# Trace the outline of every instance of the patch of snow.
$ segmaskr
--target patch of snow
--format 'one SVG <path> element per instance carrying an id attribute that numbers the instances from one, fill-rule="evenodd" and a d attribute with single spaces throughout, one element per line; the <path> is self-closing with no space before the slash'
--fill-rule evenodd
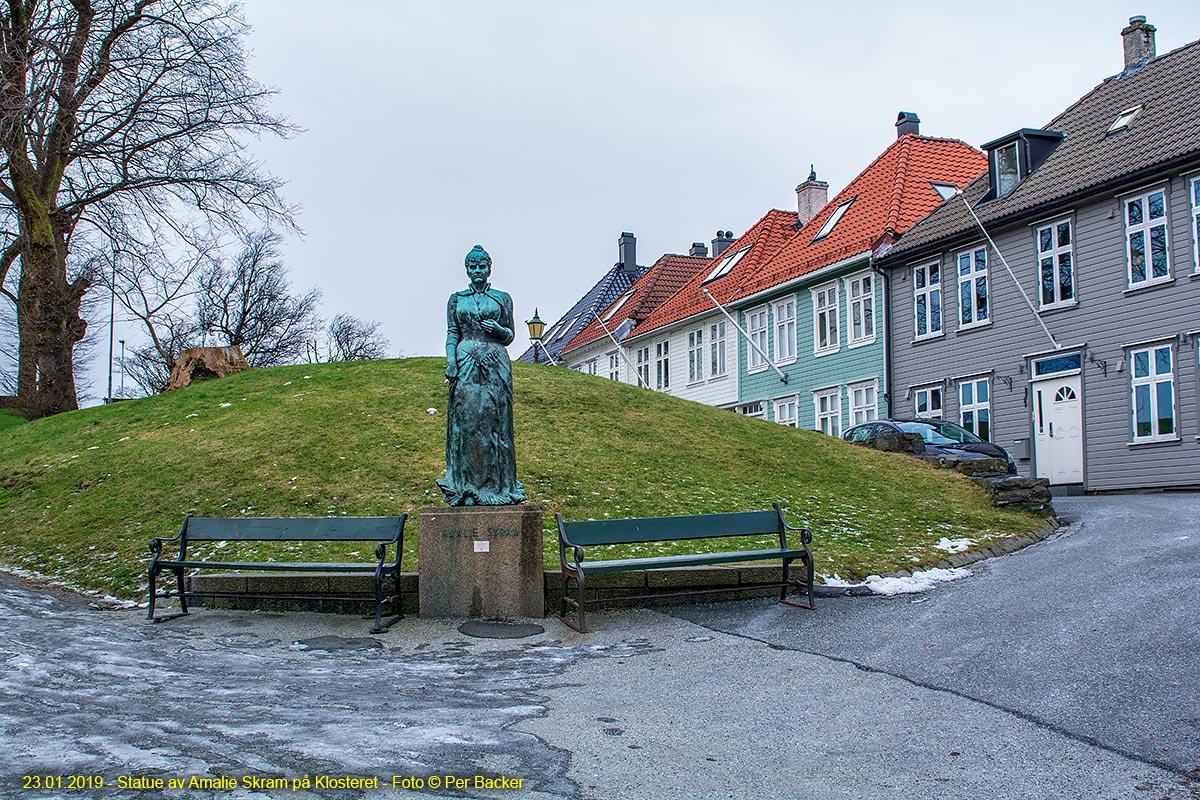
<path id="1" fill-rule="evenodd" d="M 437 413 L 437 409 L 435 408 L 427 408 L 427 414 L 432 415 L 436 415 Z"/>
<path id="2" fill-rule="evenodd" d="M 969 538 L 950 539 L 943 536 L 935 546 L 939 549 L 952 553 L 962 552 L 969 549 L 970 545 L 974 544 L 973 540 Z"/>
<path id="3" fill-rule="evenodd" d="M 226 402 L 219 404 L 220 409 L 221 408 L 227 408 L 232 406 L 232 403 Z"/>
<path id="4" fill-rule="evenodd" d="M 96 450 L 100 449 L 100 447 L 98 446 L 92 446 L 88 448 L 89 451 Z"/>
<path id="5" fill-rule="evenodd" d="M 292 381 L 288 381 L 284 383 L 283 386 L 288 386 L 292 385 L 293 382 Z"/>
<path id="6" fill-rule="evenodd" d="M 951 581 L 970 576 L 974 573 L 964 568 L 955 568 L 949 569 L 933 568 L 928 570 L 914 573 L 909 577 L 893 577 L 885 578 L 878 575 L 868 576 L 865 582 L 867 586 L 873 593 L 883 595 L 909 594 L 922 592 L 931 588 L 938 583 Z"/>
<path id="7" fill-rule="evenodd" d="M 312 378 L 312 376 L 311 375 L 307 375 L 303 377 L 304 380 L 308 380 Z"/>
<path id="8" fill-rule="evenodd" d="M 120 442 L 128 441 L 131 437 L 127 436 L 125 436 L 118 440 Z"/>
<path id="9" fill-rule="evenodd" d="M 862 584 L 841 579 L 837 573 L 835 573 L 831 576 L 822 575 L 823 582 L 825 586 L 836 587 L 847 587 L 856 586 Z"/>

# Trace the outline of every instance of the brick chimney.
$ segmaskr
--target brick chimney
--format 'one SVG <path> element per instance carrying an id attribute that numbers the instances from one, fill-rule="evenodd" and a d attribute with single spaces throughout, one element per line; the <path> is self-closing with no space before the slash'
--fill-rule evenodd
<path id="1" fill-rule="evenodd" d="M 708 257 L 708 247 L 702 242 L 693 242 L 690 249 L 689 256 Z"/>
<path id="2" fill-rule="evenodd" d="M 1155 26 L 1148 24 L 1145 16 L 1135 16 L 1130 18 L 1128 26 L 1122 32 L 1125 66 L 1126 70 L 1138 68 L 1156 56 L 1155 34 L 1156 30 Z"/>
<path id="3" fill-rule="evenodd" d="M 900 111 L 896 122 L 897 138 L 907 134 L 919 135 L 919 128 L 920 120 L 916 113 Z"/>
<path id="4" fill-rule="evenodd" d="M 734 239 L 731 231 L 723 231 L 717 230 L 716 237 L 712 241 L 712 247 L 713 259 L 717 258 L 733 243 Z"/>
<path id="5" fill-rule="evenodd" d="M 814 166 L 810 164 L 810 174 L 807 180 L 796 187 L 798 219 L 798 227 L 805 225 L 828 203 L 828 183 L 817 179 Z"/>
<path id="6" fill-rule="evenodd" d="M 637 269 L 636 258 L 636 238 L 632 232 L 623 232 L 619 239 L 619 261 L 623 272 L 632 273 L 636 273 Z"/>

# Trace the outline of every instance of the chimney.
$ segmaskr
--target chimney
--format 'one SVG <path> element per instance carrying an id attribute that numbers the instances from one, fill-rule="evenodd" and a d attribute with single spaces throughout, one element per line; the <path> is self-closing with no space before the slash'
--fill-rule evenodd
<path id="1" fill-rule="evenodd" d="M 712 251 L 714 259 L 719 257 L 734 241 L 732 231 L 723 231 L 717 230 L 716 237 L 712 241 Z"/>
<path id="2" fill-rule="evenodd" d="M 915 113 L 900 111 L 896 123 L 897 139 L 906 134 L 919 135 L 919 118 Z"/>
<path id="3" fill-rule="evenodd" d="M 814 165 L 810 165 L 810 174 L 807 180 L 796 187 L 798 219 L 797 228 L 801 227 L 811 220 L 828 202 L 828 183 L 817 179 Z"/>
<path id="4" fill-rule="evenodd" d="M 707 257 L 708 255 L 708 247 L 702 242 L 693 242 L 689 254 L 690 256 Z"/>
<path id="5" fill-rule="evenodd" d="M 623 232 L 619 239 L 619 261 L 623 272 L 632 273 L 636 273 L 637 269 L 636 258 L 636 239 L 633 233 L 629 232 Z"/>
<path id="6" fill-rule="evenodd" d="M 1122 32 L 1125 66 L 1126 70 L 1138 68 L 1156 56 L 1155 34 L 1156 30 L 1155 26 L 1148 24 L 1145 16 L 1134 16 L 1129 19 L 1129 25 Z"/>

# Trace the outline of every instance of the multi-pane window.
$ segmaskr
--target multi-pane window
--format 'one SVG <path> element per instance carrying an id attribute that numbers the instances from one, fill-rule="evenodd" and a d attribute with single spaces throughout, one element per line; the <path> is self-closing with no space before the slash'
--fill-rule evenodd
<path id="1" fill-rule="evenodd" d="M 957 261 L 960 314 L 959 327 L 963 328 L 986 323 L 990 318 L 987 257 L 986 246 L 958 253 Z"/>
<path id="2" fill-rule="evenodd" d="M 963 381 L 959 383 L 960 425 L 985 440 L 990 440 L 991 429 L 990 424 L 990 390 L 988 378 Z"/>
<path id="3" fill-rule="evenodd" d="M 747 326 L 750 343 L 748 350 L 748 363 L 750 369 L 765 368 L 767 363 L 766 356 L 768 341 L 768 312 L 766 306 L 747 312 Z"/>
<path id="4" fill-rule="evenodd" d="M 774 419 L 777 423 L 794 427 L 797 425 L 798 413 L 797 397 L 793 396 L 774 400 Z"/>
<path id="5" fill-rule="evenodd" d="M 873 420 L 877 418 L 877 387 L 875 381 L 847 385 L 847 390 L 850 400 L 851 426 L 858 425 Z"/>
<path id="6" fill-rule="evenodd" d="M 920 338 L 942 334 L 940 262 L 934 262 L 913 268 L 915 337 Z"/>
<path id="7" fill-rule="evenodd" d="M 709 335 L 710 355 L 710 377 L 725 375 L 727 370 L 726 361 L 726 321 L 720 321 L 710 325 Z"/>
<path id="8" fill-rule="evenodd" d="M 588 374 L 592 375 L 596 375 L 598 366 L 597 364 L 597 360 L 594 358 L 586 362 L 584 371 Z"/>
<path id="9" fill-rule="evenodd" d="M 816 429 L 827 435 L 836 437 L 840 437 L 842 429 L 841 420 L 841 394 L 840 387 L 835 387 L 830 389 L 822 390 L 813 393 L 816 416 Z"/>
<path id="10" fill-rule="evenodd" d="M 777 362 L 787 362 L 796 360 L 796 301 L 794 297 L 774 303 L 775 333 L 775 357 Z"/>
<path id="11" fill-rule="evenodd" d="M 838 327 L 839 309 L 837 283 L 833 283 L 813 290 L 814 316 L 814 351 L 818 354 L 837 351 L 840 346 L 840 341 Z"/>
<path id="12" fill-rule="evenodd" d="M 997 197 L 1003 197 L 1013 190 L 1019 182 L 1019 163 L 1017 142 L 993 150 L 993 172 L 995 180 Z"/>
<path id="13" fill-rule="evenodd" d="M 1131 351 L 1130 355 L 1131 365 L 1133 428 L 1133 441 L 1140 442 L 1178 438 L 1176 419 L 1172 348 L 1168 345 Z"/>
<path id="14" fill-rule="evenodd" d="M 650 378 L 650 350 L 648 346 L 637 349 L 636 354 L 636 375 L 640 386 L 647 388 L 651 387 Z"/>
<path id="15" fill-rule="evenodd" d="M 608 354 L 608 378 L 615 381 L 620 381 L 620 355 L 619 351 L 615 351 Z"/>
<path id="16" fill-rule="evenodd" d="M 943 415 L 943 391 L 941 386 L 918 388 L 914 394 L 916 417 L 923 419 L 941 419 Z"/>
<path id="17" fill-rule="evenodd" d="M 765 417 L 765 409 L 762 401 L 756 401 L 736 406 L 734 410 L 739 414 L 752 417 L 761 418 Z"/>
<path id="18" fill-rule="evenodd" d="M 1129 287 L 1133 288 L 1169 279 L 1167 216 L 1165 190 L 1158 190 L 1125 200 L 1125 221 L 1127 240 L 1127 259 Z"/>
<path id="19" fill-rule="evenodd" d="M 689 384 L 703 380 L 703 372 L 705 353 L 703 338 L 703 328 L 688 333 L 688 354 Z"/>
<path id="20" fill-rule="evenodd" d="M 1072 226 L 1070 220 L 1063 220 L 1038 228 L 1036 233 L 1039 264 L 1039 295 L 1041 308 L 1075 304 L 1075 278 L 1073 258 Z"/>
<path id="21" fill-rule="evenodd" d="M 655 344 L 655 370 L 656 379 L 655 388 L 660 391 L 668 391 L 670 388 L 670 372 L 669 339 Z"/>
<path id="22" fill-rule="evenodd" d="M 1195 271 L 1200 274 L 1200 177 L 1192 178 L 1190 196 L 1191 200 L 1192 222 L 1192 229 L 1194 244 L 1194 257 Z"/>
<path id="23" fill-rule="evenodd" d="M 867 274 L 847 279 L 848 325 L 848 344 L 852 347 L 873 342 L 875 338 L 874 313 L 874 291 L 873 274 Z"/>

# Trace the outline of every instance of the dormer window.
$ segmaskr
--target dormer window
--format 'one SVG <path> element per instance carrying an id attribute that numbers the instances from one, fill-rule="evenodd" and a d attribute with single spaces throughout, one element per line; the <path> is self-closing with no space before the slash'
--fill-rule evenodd
<path id="1" fill-rule="evenodd" d="M 855 198 L 840 203 L 832 214 L 820 229 L 812 241 L 815 243 L 828 236 L 846 212 Z"/>
<path id="2" fill-rule="evenodd" d="M 1124 131 L 1131 127 L 1133 122 L 1142 111 L 1142 106 L 1139 104 L 1120 113 L 1117 118 L 1109 128 L 1105 134 L 1108 135 Z"/>
<path id="3" fill-rule="evenodd" d="M 1044 163 L 1064 137 L 1063 133 L 1033 129 L 1022 129 L 983 145 L 989 157 L 990 190 L 980 202 L 986 202 L 1005 197 L 1012 192 Z"/>
<path id="4" fill-rule="evenodd" d="M 998 148 L 992 151 L 992 169 L 995 182 L 997 196 L 1002 197 L 1008 194 L 1016 187 L 1020 180 L 1020 174 L 1017 141 Z"/>

